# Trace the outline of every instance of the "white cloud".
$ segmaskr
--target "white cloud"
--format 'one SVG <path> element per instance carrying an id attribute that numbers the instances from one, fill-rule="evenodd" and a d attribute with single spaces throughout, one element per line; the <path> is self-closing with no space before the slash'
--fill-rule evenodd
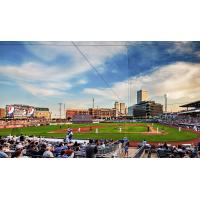
<path id="1" fill-rule="evenodd" d="M 92 99 L 85 97 L 87 98 L 81 98 L 69 99 L 65 100 L 65 104 L 68 109 L 71 108 L 69 109 L 76 108 L 88 108 L 92 106 Z"/>
<path id="2" fill-rule="evenodd" d="M 40 63 L 34 63 L 28 62 L 30 63 L 25 63 L 20 66 L 14 66 L 16 65 L 10 66 L 0 66 L 0 73 L 13 79 L 17 80 L 38 81 L 48 81 L 50 80 L 64 78 L 64 77 L 63 73 L 61 73 L 59 68 L 55 67 L 51 67 L 51 68 L 47 66 L 39 64 Z"/>
<path id="3" fill-rule="evenodd" d="M 67 82 L 47 82 L 49 83 L 45 84 L 45 87 L 52 89 L 51 88 L 53 89 L 66 90 L 67 90 L 72 88 L 72 84 L 71 84 Z"/>
<path id="4" fill-rule="evenodd" d="M 47 97 L 52 96 L 59 96 L 64 94 L 64 93 L 54 89 L 51 89 L 43 87 L 44 88 L 34 86 L 34 85 L 26 83 L 20 83 L 20 86 L 30 93 L 35 96 L 40 96 L 44 97 L 43 96 Z"/>
<path id="5" fill-rule="evenodd" d="M 82 56 L 73 45 L 73 43 L 69 42 L 37 42 L 38 45 L 29 45 L 27 44 L 25 45 L 28 50 L 39 58 L 48 61 L 52 61 L 62 55 L 69 59 L 69 64 L 62 69 L 62 74 L 66 72 L 66 76 L 70 78 L 72 78 L 79 74 L 88 72 L 89 71 L 94 71 L 93 69 Z M 107 45 L 111 43 L 103 42 L 75 42 L 76 45 L 80 45 L 79 48 L 88 59 L 93 66 L 100 72 L 98 73 L 103 73 L 106 71 L 106 67 L 104 64 L 106 60 L 118 54 L 126 54 L 126 47 L 124 46 L 109 46 Z M 121 44 L 121 42 L 112 42 L 112 44 Z M 106 44 L 106 46 L 102 46 L 100 45 Z M 65 45 L 71 45 L 69 46 L 63 46 Z M 99 44 L 100 46 L 95 46 Z M 50 45 L 45 45 L 48 44 Z"/>
<path id="6" fill-rule="evenodd" d="M 187 97 L 192 100 L 200 98 L 200 64 L 178 62 L 178 63 L 171 64 L 160 68 L 157 68 L 149 74 L 145 75 L 136 76 L 131 78 L 132 94 L 132 98 L 136 99 L 136 91 L 142 88 L 149 91 L 151 97 L 162 96 L 167 93 L 170 101 L 176 102 L 180 102 L 180 99 Z M 111 92 L 109 88 L 99 88 L 101 89 L 93 88 L 86 88 L 84 91 L 85 94 L 95 95 L 109 100 L 117 98 Z M 112 90 L 118 93 L 119 97 L 127 100 L 128 94 L 128 88 L 127 79 L 123 82 L 119 82 L 112 85 Z"/>
<path id="7" fill-rule="evenodd" d="M 103 97 L 107 99 L 113 99 L 116 98 L 112 96 L 114 95 L 112 94 L 110 89 L 108 88 L 98 88 L 100 89 L 96 88 L 85 88 L 83 92 L 86 94 L 90 94 L 92 95 L 99 96 Z"/>
<path id="8" fill-rule="evenodd" d="M 77 81 L 77 84 L 82 85 L 83 85 L 88 83 L 88 80 L 86 79 L 81 79 Z"/>
<path id="9" fill-rule="evenodd" d="M 81 55 L 73 45 L 73 43 L 69 42 L 36 42 L 36 45 L 30 45 L 27 43 L 25 43 L 25 47 L 32 53 L 37 56 L 37 57 L 47 61 L 52 61 L 59 57 L 60 56 L 66 56 L 72 62 L 72 66 L 69 67 L 72 67 L 74 71 L 75 69 L 73 68 L 83 69 L 87 70 L 91 68 Z M 120 53 L 126 53 L 126 47 L 124 46 L 108 46 L 110 43 L 110 45 L 115 44 L 123 44 L 123 42 L 111 42 L 113 43 L 105 42 L 75 42 L 76 45 L 80 45 L 79 47 L 80 49 L 86 56 L 90 61 L 91 63 L 97 67 L 101 65 L 105 62 L 106 59 L 111 58 L 111 57 Z M 101 46 L 102 44 L 107 45 L 105 46 Z M 100 46 L 96 46 L 99 44 Z"/>
<path id="10" fill-rule="evenodd" d="M 195 54 L 197 56 L 200 58 L 200 51 L 196 51 Z"/>
<path id="11" fill-rule="evenodd" d="M 36 56 L 46 61 L 51 61 L 55 59 L 60 56 L 69 56 L 75 59 L 76 60 L 82 59 L 82 57 L 78 52 L 76 48 L 74 47 L 72 42 L 65 42 L 62 41 L 58 42 L 34 42 L 33 46 L 32 43 L 26 42 L 24 44 L 27 50 L 29 51 Z M 81 50 L 85 54 L 90 58 L 88 59 L 92 59 L 93 64 L 96 65 L 106 58 L 108 57 L 116 54 L 123 51 L 127 51 L 125 46 L 119 46 L 127 44 L 127 42 L 122 42 L 118 41 L 112 42 L 107 41 L 105 42 L 94 42 L 90 41 L 84 42 L 77 42 L 73 42 L 77 45 L 78 45 Z"/>
<path id="12" fill-rule="evenodd" d="M 39 95 L 40 96 L 50 96 L 61 95 L 65 94 L 61 91 L 70 89 L 72 86 L 68 81 L 64 74 L 63 74 L 59 68 L 54 67 L 50 68 L 47 66 L 42 65 L 37 63 L 25 63 L 27 64 L 23 64 L 20 66 L 1 66 L 0 69 L 0 74 L 5 76 L 9 78 L 21 87 L 30 93 L 35 96 Z"/>
<path id="13" fill-rule="evenodd" d="M 10 86 L 15 85 L 11 82 L 6 80 L 0 80 L 0 84 L 2 85 L 6 85 Z"/>
<path id="14" fill-rule="evenodd" d="M 183 54 L 181 53 L 186 54 L 184 53 L 188 54 L 192 53 L 193 51 L 192 42 L 188 41 L 180 41 L 178 42 L 173 42 L 173 44 L 172 48 L 169 48 L 168 51 L 170 53 L 172 53 Z"/>
<path id="15" fill-rule="evenodd" d="M 29 45 L 29 43 L 25 43 L 25 47 L 33 54 L 39 58 L 49 62 L 53 61 L 61 56 L 65 56 L 68 61 L 65 66 L 61 65 L 53 66 L 34 62 L 30 62 L 24 63 L 19 66 L 15 65 L 9 66 L 0 66 L 0 74 L 1 74 L 13 80 L 22 87 L 33 95 L 37 95 L 36 90 L 40 91 L 42 96 L 42 89 L 44 92 L 44 96 L 50 96 L 56 94 L 63 94 L 60 90 L 67 90 L 71 88 L 77 84 L 86 84 L 87 80 L 80 79 L 80 81 L 71 83 L 73 79 L 78 77 L 89 71 L 93 70 L 92 68 L 77 50 L 74 46 L 64 46 L 73 44 L 69 42 L 38 42 L 33 45 Z M 81 44 L 80 49 L 87 57 L 90 61 L 97 69 L 101 73 L 105 72 L 106 67 L 104 64 L 105 61 L 115 55 L 125 52 L 124 46 L 81 46 L 85 43 L 76 42 L 77 44 Z M 93 43 L 86 43 L 91 45 L 95 43 Z"/>
<path id="16" fill-rule="evenodd" d="M 111 70 L 111 71 L 113 74 L 117 74 L 118 72 L 118 70 L 114 69 Z"/>
<path id="17" fill-rule="evenodd" d="M 93 105 L 93 96 L 83 96 L 81 97 L 71 98 L 67 99 L 64 101 L 66 106 L 66 108 L 91 108 Z M 94 101 L 95 99 L 94 103 L 95 107 L 104 107 L 104 108 L 106 107 L 111 108 L 109 107 L 114 107 L 114 101 L 109 101 L 108 103 L 107 99 L 103 98 L 95 98 Z"/>

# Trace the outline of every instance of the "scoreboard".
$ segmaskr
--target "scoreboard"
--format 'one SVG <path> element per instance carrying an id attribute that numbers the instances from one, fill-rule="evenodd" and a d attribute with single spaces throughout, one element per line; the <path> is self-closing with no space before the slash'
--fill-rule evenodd
<path id="1" fill-rule="evenodd" d="M 15 104 L 11 105 L 6 105 L 6 114 L 7 118 L 16 118 L 14 119 L 20 118 L 18 119 L 23 118 L 27 118 L 32 117 L 34 116 L 35 108 L 33 106 L 25 105 L 18 104 Z"/>

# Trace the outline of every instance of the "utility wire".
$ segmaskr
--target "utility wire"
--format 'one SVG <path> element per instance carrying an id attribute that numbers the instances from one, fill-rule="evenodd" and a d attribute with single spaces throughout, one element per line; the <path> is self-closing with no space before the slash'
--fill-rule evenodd
<path id="1" fill-rule="evenodd" d="M 48 43 L 49 42 L 44 43 L 43 41 L 43 43 L 35 42 L 27 42 L 23 43 L 16 41 L 7 42 L 1 41 L 0 44 L 0 46 L 3 45 L 1 46 L 6 45 L 25 45 L 40 46 L 75 46 L 72 44 L 66 44 L 62 43 L 64 44 L 59 43 L 59 44 L 55 42 L 54 44 L 54 42 Z M 79 44 L 76 45 L 79 46 L 102 46 L 106 47 L 113 46 L 132 46 L 131 42 L 130 44 L 126 43 L 128 44 L 99 44 L 101 43 L 97 44 L 90 44 L 82 43 L 84 44 L 79 43 Z"/>
<path id="2" fill-rule="evenodd" d="M 130 78 L 131 73 L 130 72 L 130 67 L 129 56 L 128 47 L 129 46 L 125 45 L 126 49 L 127 63 L 127 80 L 123 82 L 127 84 L 127 103 L 128 107 L 132 105 L 132 80 Z M 114 64 L 118 69 L 122 66 L 120 66 L 115 62 L 115 60 L 112 60 L 112 64 Z M 119 76 L 115 74 L 115 77 L 116 75 L 119 79 Z"/>
<path id="3" fill-rule="evenodd" d="M 111 88 L 109 84 L 105 79 L 99 72 L 96 68 L 89 60 L 86 55 L 82 52 L 78 46 L 72 41 L 73 46 L 74 46 L 77 50 L 87 62 L 96 73 L 103 81 L 112 92 L 117 98 L 120 102 L 121 100 L 116 92 Z"/>
<path id="4" fill-rule="evenodd" d="M 130 78 L 130 68 L 129 55 L 128 48 L 126 45 L 127 53 L 127 58 L 128 72 L 128 78 L 129 76 L 128 81 L 128 99 L 129 105 L 127 106 L 131 106 L 131 82 L 132 82 Z"/>

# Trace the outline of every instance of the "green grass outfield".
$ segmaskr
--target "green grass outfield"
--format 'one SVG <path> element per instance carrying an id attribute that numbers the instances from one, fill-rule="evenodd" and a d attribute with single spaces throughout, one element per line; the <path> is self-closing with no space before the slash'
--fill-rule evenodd
<path id="1" fill-rule="evenodd" d="M 173 128 L 168 126 L 158 124 L 154 124 L 154 128 L 159 128 L 159 130 L 163 130 L 168 134 L 164 135 L 145 135 L 139 132 L 147 132 L 146 123 L 136 123 L 145 126 L 129 126 L 130 123 L 101 123 L 99 124 L 81 124 L 61 125 L 61 129 L 66 129 L 69 127 L 73 129 L 74 128 L 93 126 L 102 126 L 102 128 L 99 128 L 99 134 L 95 133 L 95 130 L 85 133 L 75 133 L 73 138 L 80 139 L 110 139 L 117 140 L 122 139 L 126 137 L 131 141 L 141 141 L 145 139 L 150 142 L 179 141 L 186 141 L 198 138 L 198 134 L 190 131 L 183 131 L 179 132 L 177 128 Z M 49 133 L 60 129 L 59 125 L 48 125 L 50 126 L 30 127 L 14 129 L 0 129 L 0 135 L 4 136 L 9 135 L 19 135 L 22 133 L 25 135 L 30 135 L 47 137 L 58 138 L 64 138 L 66 133 Z M 119 127 L 123 128 L 122 129 L 122 133 L 119 133 Z"/>

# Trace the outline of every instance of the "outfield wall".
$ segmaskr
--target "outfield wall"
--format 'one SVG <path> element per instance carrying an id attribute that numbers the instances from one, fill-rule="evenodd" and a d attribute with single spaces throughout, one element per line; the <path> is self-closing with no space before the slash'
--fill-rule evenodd
<path id="1" fill-rule="evenodd" d="M 18 128 L 27 127 L 24 125 L 7 125 L 5 126 L 0 126 L 0 129 L 10 128 L 10 129 L 14 128 Z"/>

